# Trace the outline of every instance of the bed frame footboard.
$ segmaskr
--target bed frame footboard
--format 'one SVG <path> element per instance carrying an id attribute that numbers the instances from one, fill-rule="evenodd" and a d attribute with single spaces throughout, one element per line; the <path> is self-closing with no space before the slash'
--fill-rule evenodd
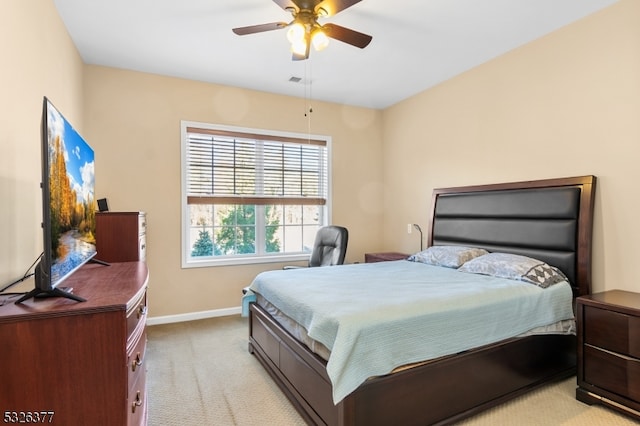
<path id="1" fill-rule="evenodd" d="M 326 362 L 311 352 L 287 332 L 260 306 L 252 304 L 250 308 L 249 349 L 258 359 L 309 424 L 324 425 L 385 425 L 392 424 L 415 425 L 449 424 L 497 405 L 547 383 L 574 375 L 576 371 L 575 336 L 545 335 L 513 339 L 440 359 L 396 373 L 370 379 L 336 406 L 332 401 L 331 385 L 326 372 Z"/>

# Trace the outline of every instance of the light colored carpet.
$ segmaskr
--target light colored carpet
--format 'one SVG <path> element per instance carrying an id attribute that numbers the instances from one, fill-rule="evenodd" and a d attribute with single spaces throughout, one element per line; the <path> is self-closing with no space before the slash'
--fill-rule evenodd
<path id="1" fill-rule="evenodd" d="M 237 315 L 189 322 L 148 327 L 148 344 L 146 358 L 150 426 L 269 425 L 287 426 L 304 425 L 305 423 L 253 355 L 247 352 L 248 329 L 247 320 Z M 637 424 L 627 417 L 598 406 L 588 406 L 575 400 L 575 378 L 545 387 L 466 420 L 460 425 L 508 425 L 531 426 L 565 425 L 624 426 Z"/>

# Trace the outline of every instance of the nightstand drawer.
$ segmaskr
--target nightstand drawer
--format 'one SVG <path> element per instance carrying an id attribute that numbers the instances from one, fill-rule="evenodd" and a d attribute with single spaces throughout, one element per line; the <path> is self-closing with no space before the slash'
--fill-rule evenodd
<path id="1" fill-rule="evenodd" d="M 640 401 L 640 360 L 622 356 L 587 345 L 584 348 L 584 380 L 590 384 L 636 401 Z"/>
<path id="2" fill-rule="evenodd" d="M 409 255 L 404 253 L 394 252 L 383 252 L 379 253 L 365 253 L 365 263 L 372 263 L 389 261 L 402 260 L 406 259 Z"/>
<path id="3" fill-rule="evenodd" d="M 584 320 L 585 325 L 584 334 L 585 343 L 622 354 L 640 358 L 640 317 L 635 317 L 612 311 L 589 306 L 585 306 L 584 313 Z"/>

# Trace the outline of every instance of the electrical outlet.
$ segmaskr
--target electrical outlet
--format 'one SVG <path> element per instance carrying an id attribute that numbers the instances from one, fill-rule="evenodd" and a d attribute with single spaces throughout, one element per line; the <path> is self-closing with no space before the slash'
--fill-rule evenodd
<path id="1" fill-rule="evenodd" d="M 410 234 L 412 233 L 412 226 L 413 228 L 412 224 L 407 224 L 407 233 Z"/>

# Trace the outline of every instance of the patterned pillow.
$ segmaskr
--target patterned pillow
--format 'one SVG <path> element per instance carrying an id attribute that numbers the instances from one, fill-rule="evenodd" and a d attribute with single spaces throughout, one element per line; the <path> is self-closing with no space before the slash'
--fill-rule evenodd
<path id="1" fill-rule="evenodd" d="M 410 256 L 407 260 L 438 266 L 453 268 L 458 268 L 463 264 L 474 258 L 487 254 L 488 252 L 484 249 L 461 246 L 432 246 L 422 251 Z"/>
<path id="2" fill-rule="evenodd" d="M 500 253 L 491 253 L 476 258 L 462 265 L 458 270 L 462 272 L 474 273 L 523 281 L 534 284 L 542 288 L 546 288 L 561 281 L 568 281 L 567 277 L 558 269 L 539 260 L 525 256 L 512 254 Z"/>

